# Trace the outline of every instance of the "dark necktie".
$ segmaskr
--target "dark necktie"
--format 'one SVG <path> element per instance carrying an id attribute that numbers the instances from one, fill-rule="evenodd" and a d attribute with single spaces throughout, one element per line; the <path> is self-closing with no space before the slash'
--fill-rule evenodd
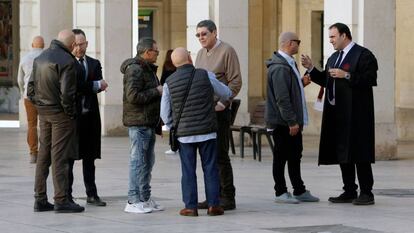
<path id="1" fill-rule="evenodd" d="M 86 74 L 86 70 L 84 64 L 84 58 L 80 58 L 79 61 L 81 67 L 82 73 L 82 78 L 83 76 L 85 80 Z"/>
<path id="2" fill-rule="evenodd" d="M 327 87 L 328 91 L 328 97 L 329 101 L 333 101 L 335 96 L 334 95 L 334 78 L 333 78 L 329 76 L 328 79 Z M 343 55 L 343 51 L 340 51 L 339 54 L 338 58 L 335 64 L 332 68 L 338 68 L 340 66 L 342 59 Z"/>

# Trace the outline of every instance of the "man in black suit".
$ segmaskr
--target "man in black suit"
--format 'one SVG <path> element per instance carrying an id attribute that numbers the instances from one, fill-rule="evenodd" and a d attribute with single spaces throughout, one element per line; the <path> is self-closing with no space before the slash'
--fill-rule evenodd
<path id="1" fill-rule="evenodd" d="M 327 88 L 322 119 L 322 124 L 319 155 L 319 164 L 339 164 L 341 168 L 344 192 L 339 197 L 330 197 L 329 201 L 333 203 L 352 203 L 356 205 L 371 205 L 375 203 L 372 188 L 374 183 L 371 164 L 375 162 L 375 143 L 373 86 L 377 86 L 377 73 L 378 67 L 376 58 L 369 50 L 353 42 L 349 28 L 344 24 L 336 23 L 329 27 L 329 39 L 336 52 L 330 56 L 323 71 L 316 70 L 308 56 L 302 55 L 302 65 L 307 68 L 313 82 Z M 356 172 L 360 187 L 360 196 L 357 195 L 357 186 L 355 182 Z"/>
<path id="2" fill-rule="evenodd" d="M 102 77 L 102 68 L 99 60 L 90 57 L 85 55 L 88 44 L 85 34 L 81 29 L 72 29 L 75 36 L 75 46 L 72 52 L 79 64 L 80 74 L 78 78 L 78 98 L 79 117 L 77 123 L 79 150 L 79 157 L 82 160 L 84 182 L 87 196 L 87 204 L 98 206 L 106 206 L 106 203 L 99 198 L 95 182 L 95 166 L 94 161 L 101 158 L 101 125 L 97 93 L 105 90 L 109 86 Z M 74 160 L 69 160 L 69 181 L 68 196 L 72 199 L 73 170 Z"/>

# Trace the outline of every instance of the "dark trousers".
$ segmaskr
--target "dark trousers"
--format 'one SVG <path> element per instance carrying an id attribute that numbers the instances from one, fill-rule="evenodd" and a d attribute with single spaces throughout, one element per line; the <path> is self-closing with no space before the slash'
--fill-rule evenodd
<path id="1" fill-rule="evenodd" d="M 230 111 L 227 107 L 225 110 L 217 113 L 217 118 L 218 126 L 217 137 L 218 155 L 217 162 L 219 171 L 220 183 L 220 198 L 225 202 L 235 202 L 235 189 L 233 181 L 233 171 L 229 155 L 229 129 L 230 127 L 231 115 Z"/>
<path id="2" fill-rule="evenodd" d="M 357 173 L 358 180 L 360 187 L 361 194 L 366 194 L 372 196 L 372 188 L 374 183 L 372 170 L 371 163 L 356 163 L 358 164 L 350 163 L 345 164 L 340 164 L 341 171 L 342 175 L 342 179 L 344 184 L 343 190 L 348 193 L 356 193 L 358 188 L 355 182 L 356 178 Z"/>
<path id="3" fill-rule="evenodd" d="M 47 200 L 47 187 L 46 182 L 49 172 L 50 164 L 52 167 L 52 171 L 54 190 L 54 202 L 60 204 L 66 201 L 66 194 L 68 182 L 68 158 L 76 154 L 75 137 L 75 130 L 76 124 L 75 120 L 70 119 L 64 112 L 51 115 L 39 115 L 39 119 L 40 133 L 39 137 L 40 141 L 40 146 L 36 165 L 35 180 L 35 197 L 36 201 L 42 201 Z"/>
<path id="4" fill-rule="evenodd" d="M 86 189 L 86 193 L 88 197 L 97 197 L 97 190 L 95 182 L 95 166 L 94 161 L 96 160 L 89 158 L 84 158 L 83 160 L 82 158 L 83 176 L 84 184 Z M 69 160 L 68 179 L 68 197 L 72 198 L 72 187 L 74 179 L 73 172 L 74 160 L 70 159 L 72 160 Z"/>
<path id="5" fill-rule="evenodd" d="M 275 143 L 273 158 L 273 176 L 275 184 L 274 188 L 277 196 L 279 196 L 287 192 L 286 182 L 284 174 L 286 162 L 288 165 L 288 172 L 294 192 L 292 193 L 295 195 L 299 195 L 305 192 L 306 190 L 304 183 L 301 177 L 301 170 L 300 166 L 302 155 L 303 146 L 302 143 L 302 136 L 301 132 L 294 136 L 289 135 L 289 127 L 280 125 L 275 128 L 272 135 Z"/>
<path id="6" fill-rule="evenodd" d="M 197 208 L 198 199 L 197 182 L 196 170 L 197 152 L 197 148 L 199 151 L 204 177 L 205 190 L 208 206 L 219 206 L 219 179 L 217 165 L 217 146 L 216 139 L 212 139 L 204 142 L 188 143 L 180 143 L 179 151 L 182 171 L 182 177 L 181 181 L 183 202 L 185 203 L 185 207 L 193 209 Z"/>

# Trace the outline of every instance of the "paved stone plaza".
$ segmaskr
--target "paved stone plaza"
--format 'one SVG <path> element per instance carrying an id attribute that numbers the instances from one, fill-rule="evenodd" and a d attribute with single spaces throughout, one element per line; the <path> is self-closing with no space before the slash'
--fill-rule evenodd
<path id="1" fill-rule="evenodd" d="M 246 148 L 246 158 L 240 159 L 237 155 L 232 157 L 236 189 L 237 210 L 227 211 L 224 216 L 210 217 L 202 210 L 199 217 L 182 217 L 177 213 L 183 206 L 181 199 L 180 178 L 181 174 L 178 155 L 165 155 L 164 151 L 168 149 L 167 139 L 157 138 L 156 149 L 156 162 L 154 167 L 152 183 L 153 198 L 166 207 L 166 211 L 147 214 L 129 214 L 123 212 L 126 200 L 128 177 L 128 162 L 129 142 L 127 137 L 104 137 L 102 141 L 103 160 L 97 160 L 97 184 L 99 194 L 103 200 L 108 202 L 108 207 L 96 207 L 86 206 L 85 213 L 75 214 L 57 214 L 53 212 L 33 213 L 33 186 L 35 165 L 29 164 L 28 159 L 25 133 L 16 129 L 2 129 L 0 133 L 0 233 L 40 233 L 53 232 L 76 233 L 130 233 L 143 232 L 148 233 L 203 232 L 290 233 L 315 232 L 333 233 L 358 232 L 414 232 L 414 143 L 399 143 L 399 155 L 404 158 L 396 161 L 379 161 L 374 166 L 376 204 L 372 206 L 354 206 L 350 204 L 330 204 L 327 200 L 329 196 L 339 194 L 341 190 L 341 180 L 338 166 L 317 166 L 318 137 L 305 137 L 302 172 L 305 183 L 312 193 L 321 198 L 321 202 L 294 205 L 273 203 L 274 195 L 270 153 L 268 148 L 264 149 L 263 162 L 253 161 L 251 148 Z M 85 196 L 80 163 L 76 162 L 75 167 L 74 195 L 80 205 L 85 205 Z M 202 177 L 200 166 L 198 172 L 200 199 L 204 199 Z M 49 178 L 49 201 L 53 201 L 53 184 Z"/>

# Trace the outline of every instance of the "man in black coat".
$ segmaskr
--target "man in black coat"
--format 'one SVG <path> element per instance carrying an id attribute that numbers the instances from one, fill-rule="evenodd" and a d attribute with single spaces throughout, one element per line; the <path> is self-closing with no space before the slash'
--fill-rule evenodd
<path id="1" fill-rule="evenodd" d="M 102 69 L 99 60 L 90 57 L 85 55 L 88 44 L 85 34 L 81 29 L 72 29 L 75 36 L 75 46 L 72 52 L 79 64 L 80 74 L 78 77 L 78 99 L 79 116 L 77 121 L 79 152 L 79 157 L 82 161 L 84 182 L 87 196 L 87 204 L 98 206 L 106 206 L 106 203 L 99 198 L 95 182 L 95 166 L 94 161 L 101 158 L 101 124 L 97 94 L 98 93 L 105 90 L 108 86 L 102 76 Z M 68 196 L 72 199 L 73 170 L 74 160 L 69 160 L 69 179 Z"/>
<path id="2" fill-rule="evenodd" d="M 330 197 L 329 201 L 333 203 L 352 203 L 356 205 L 369 205 L 375 203 L 372 188 L 374 183 L 371 164 L 375 162 L 375 142 L 373 86 L 377 86 L 377 73 L 378 67 L 376 58 L 369 50 L 353 42 L 349 28 L 345 24 L 337 23 L 329 27 L 329 34 L 330 42 L 336 51 L 328 60 L 324 71 L 317 70 L 312 64 L 311 59 L 307 56 L 302 55 L 302 65 L 309 70 L 312 81 L 326 88 L 326 94 L 323 113 L 319 157 L 319 164 L 340 164 L 344 186 L 344 191 L 339 197 Z M 360 196 L 356 195 L 358 186 L 354 183 L 357 174 L 360 187 Z"/>

